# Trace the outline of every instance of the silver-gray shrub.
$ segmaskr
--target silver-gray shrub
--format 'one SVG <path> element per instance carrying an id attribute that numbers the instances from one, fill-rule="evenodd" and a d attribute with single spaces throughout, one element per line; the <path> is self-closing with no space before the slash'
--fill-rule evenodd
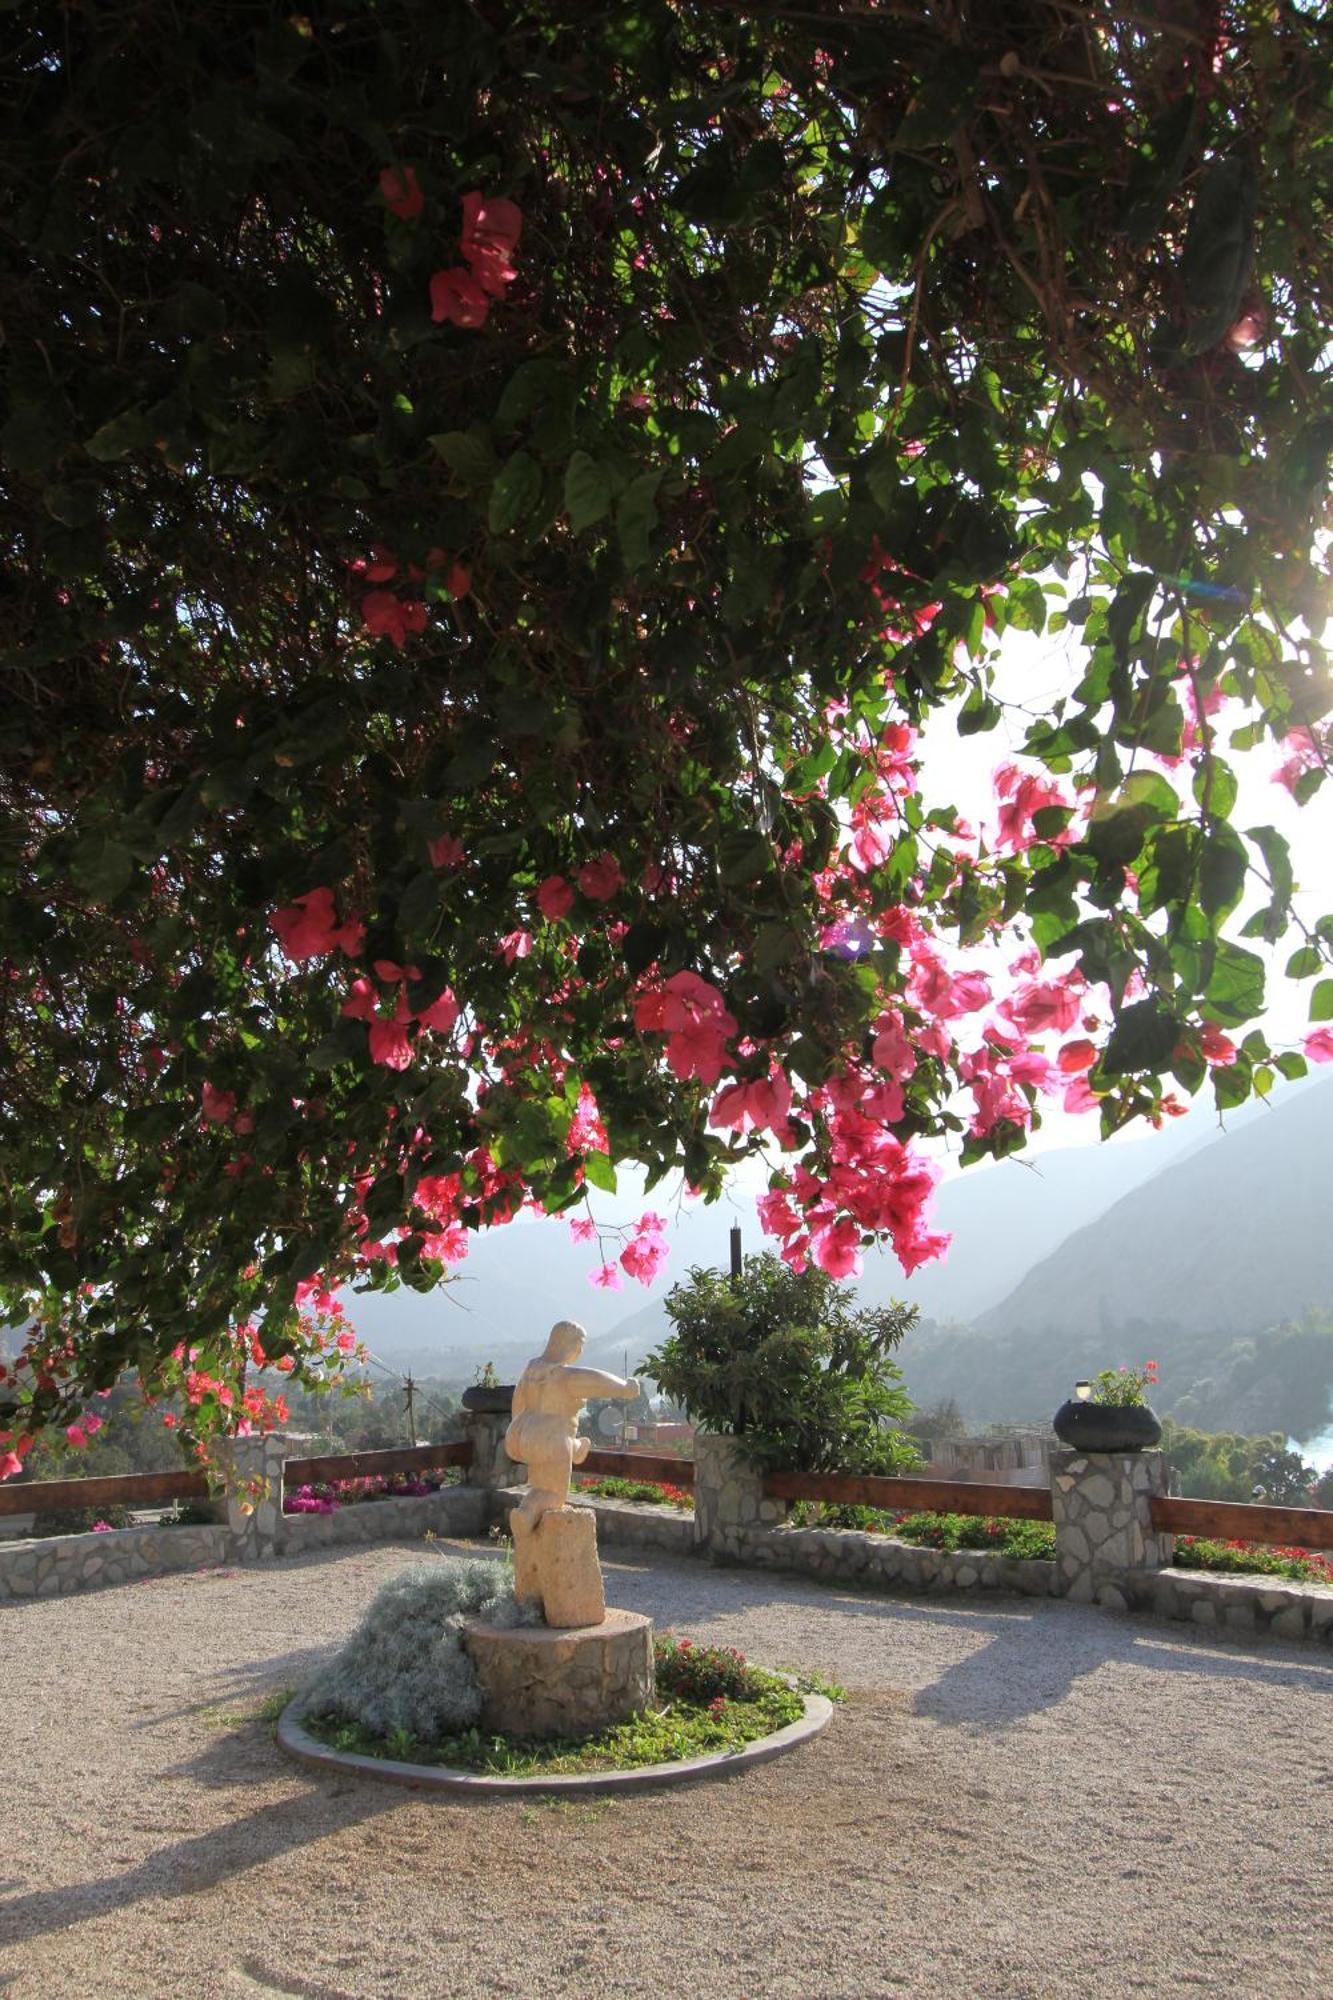
<path id="1" fill-rule="evenodd" d="M 469 1656 L 462 1644 L 463 1620 L 476 1615 L 501 1626 L 536 1622 L 537 1609 L 518 1606 L 513 1595 L 511 1570 L 502 1563 L 444 1557 L 407 1569 L 383 1587 L 342 1649 L 309 1685 L 307 1705 L 310 1713 L 358 1723 L 378 1735 L 403 1730 L 428 1743 L 478 1721 L 482 1697 Z"/>

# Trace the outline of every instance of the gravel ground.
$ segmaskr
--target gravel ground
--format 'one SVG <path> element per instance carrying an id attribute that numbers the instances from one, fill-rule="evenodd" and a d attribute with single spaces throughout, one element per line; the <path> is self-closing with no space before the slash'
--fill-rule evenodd
<path id="1" fill-rule="evenodd" d="M 1333 1989 L 1333 1660 L 1311 1648 L 1226 1642 L 1057 1603 L 895 1600 L 746 1572 L 664 1561 L 606 1563 L 611 1600 L 770 1664 L 818 1669 L 853 1690 L 825 1737 L 773 1765 L 704 1787 L 608 1801 L 443 1803 L 358 1779 L 322 1779 L 288 1762 L 274 1744 L 264 1700 L 298 1685 L 385 1579 L 420 1552 L 391 1544 L 0 1609 L 5 1781 L 0 1814 L 0 1991 L 7 2000 L 183 2000 L 276 1995 L 325 2000 L 468 2000 L 473 1996 L 786 2000 L 1123 1995 L 1315 1996 Z"/>

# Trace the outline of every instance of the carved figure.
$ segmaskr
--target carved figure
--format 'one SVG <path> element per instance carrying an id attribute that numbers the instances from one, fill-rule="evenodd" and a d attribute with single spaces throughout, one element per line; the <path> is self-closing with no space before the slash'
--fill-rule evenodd
<path id="1" fill-rule="evenodd" d="M 560 1321 L 552 1328 L 543 1354 L 528 1363 L 514 1392 L 512 1419 L 504 1439 L 509 1457 L 527 1466 L 530 1483 L 523 1502 L 509 1514 L 515 1547 L 515 1587 L 518 1598 L 540 1597 L 547 1622 L 555 1625 L 596 1624 L 605 1618 L 605 1603 L 595 1541 L 595 1518 L 589 1510 L 569 1506 L 569 1489 L 573 1468 L 587 1457 L 590 1442 L 577 1436 L 578 1415 L 589 1396 L 633 1400 L 639 1395 L 639 1383 L 576 1364 L 587 1335 L 577 1322 Z"/>

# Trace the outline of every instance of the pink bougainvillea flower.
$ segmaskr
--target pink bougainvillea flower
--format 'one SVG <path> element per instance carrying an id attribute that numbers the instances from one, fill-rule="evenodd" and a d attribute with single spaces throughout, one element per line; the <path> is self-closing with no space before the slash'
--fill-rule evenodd
<path id="1" fill-rule="evenodd" d="M 380 544 L 372 544 L 370 560 L 358 559 L 349 564 L 351 571 L 360 581 L 378 583 L 392 579 L 397 574 L 397 562 L 391 550 Z"/>
<path id="2" fill-rule="evenodd" d="M 589 900 L 601 902 L 609 900 L 621 887 L 624 879 L 618 862 L 612 854 L 606 853 L 584 864 L 578 872 L 577 881 L 580 890 Z"/>
<path id="3" fill-rule="evenodd" d="M 363 975 L 354 981 L 349 995 L 342 1005 L 340 1011 L 342 1017 L 372 1022 L 378 1017 L 378 995 L 371 981 Z"/>
<path id="4" fill-rule="evenodd" d="M 389 637 L 396 646 L 402 646 L 408 635 L 423 632 L 427 623 L 427 608 L 423 600 L 400 598 L 390 591 L 377 590 L 369 593 L 362 599 L 361 612 L 367 629 L 376 636 Z"/>
<path id="5" fill-rule="evenodd" d="M 430 282 L 431 317 L 436 323 L 446 322 L 465 328 L 478 328 L 486 322 L 491 302 L 486 291 L 469 271 L 460 267 L 435 272 Z"/>
<path id="6" fill-rule="evenodd" d="M 625 1272 L 646 1287 L 650 1286 L 668 1260 L 669 1246 L 665 1238 L 656 1232 L 649 1231 L 636 1235 L 621 1253 L 620 1263 Z"/>
<path id="7" fill-rule="evenodd" d="M 613 1263 L 606 1263 L 593 1272 L 589 1273 L 589 1280 L 593 1285 L 610 1290 L 623 1290 L 623 1279 L 619 1268 Z"/>
<path id="8" fill-rule="evenodd" d="M 407 1033 L 407 1025 L 411 1018 L 404 995 L 400 992 L 397 1009 L 392 1020 L 376 1019 L 371 1025 L 369 1031 L 369 1051 L 372 1062 L 400 1071 L 411 1065 L 413 1058 L 413 1047 Z"/>
<path id="9" fill-rule="evenodd" d="M 535 899 L 542 916 L 549 921 L 556 921 L 566 916 L 574 904 L 574 890 L 562 875 L 556 874 L 544 879 L 537 889 Z"/>
<path id="10" fill-rule="evenodd" d="M 235 1093 L 215 1087 L 211 1082 L 205 1081 L 202 1086 L 202 1106 L 205 1119 L 211 1122 L 225 1124 L 235 1116 L 237 1102 Z"/>
<path id="11" fill-rule="evenodd" d="M 1062 1046 L 1057 1055 L 1057 1067 L 1064 1075 L 1075 1075 L 1090 1069 L 1096 1060 L 1098 1052 L 1095 1043 L 1086 1039 L 1077 1039 Z"/>
<path id="12" fill-rule="evenodd" d="M 87 1444 L 87 1437 L 82 1427 L 77 1423 L 72 1423 L 66 1427 L 65 1435 L 69 1443 L 76 1448 L 84 1448 Z"/>
<path id="13" fill-rule="evenodd" d="M 722 1090 L 712 1104 L 708 1123 L 714 1128 L 735 1130 L 741 1133 L 766 1129 L 776 1132 L 786 1125 L 791 1106 L 792 1086 L 783 1072 L 775 1066 L 766 1077 L 734 1084 Z"/>
<path id="14" fill-rule="evenodd" d="M 446 987 L 437 999 L 427 1008 L 419 1012 L 416 1017 L 421 1026 L 436 1032 L 448 1032 L 456 1024 L 460 1011 L 459 1004 L 452 990 Z"/>
<path id="15" fill-rule="evenodd" d="M 1051 1030 L 1063 1032 L 1072 1027 L 1078 1018 L 1082 1003 L 1080 992 L 1073 989 L 1073 981 L 1029 982 L 1021 986 L 999 1006 L 997 1011 L 1025 1034 L 1034 1035 Z"/>
<path id="16" fill-rule="evenodd" d="M 533 947 L 533 939 L 526 930 L 518 928 L 505 935 L 500 941 L 498 948 L 507 965 L 512 966 L 516 960 L 524 959 L 531 954 Z"/>
<path id="17" fill-rule="evenodd" d="M 863 817 L 853 833 L 852 856 L 854 865 L 863 872 L 869 872 L 889 859 L 894 847 L 894 829 L 886 820 Z"/>
<path id="18" fill-rule="evenodd" d="M 424 196 L 418 184 L 415 170 L 410 166 L 397 167 L 390 166 L 383 169 L 379 176 L 379 187 L 386 204 L 400 220 L 413 220 L 421 213 L 424 206 Z"/>
<path id="19" fill-rule="evenodd" d="M 428 842 L 429 857 L 433 866 L 440 868 L 461 866 L 466 857 L 462 841 L 454 835 L 446 834 Z"/>
<path id="20" fill-rule="evenodd" d="M 94 1411 L 85 1415 L 82 1420 L 82 1427 L 89 1436 L 95 1435 L 103 1426 L 103 1418 Z"/>
<path id="21" fill-rule="evenodd" d="M 1070 803 L 1058 785 L 1033 774 L 1023 774 L 1015 765 L 1000 766 L 995 775 L 995 790 L 1003 803 L 998 817 L 997 846 L 1009 847 L 1014 853 L 1023 852 L 1037 842 L 1052 846 L 1067 845 L 1074 837 L 1071 827 L 1054 834 L 1038 835 L 1032 823 L 1035 813 L 1051 807 L 1068 808 Z"/>
<path id="22" fill-rule="evenodd" d="M 9 1479 L 17 1475 L 22 1469 L 22 1460 L 14 1450 L 8 1450 L 0 1453 L 0 1481 Z"/>
<path id="23" fill-rule="evenodd" d="M 347 956 L 357 956 L 364 942 L 364 923 L 353 917 L 340 924 L 337 917 L 332 891 L 326 887 L 320 887 L 295 898 L 291 904 L 274 912 L 270 922 L 287 956 L 297 963 L 341 948 Z"/>
<path id="24" fill-rule="evenodd" d="M 516 203 L 504 197 L 484 197 L 479 190 L 463 196 L 463 224 L 460 248 L 476 282 L 487 293 L 499 298 L 517 275 L 510 262 L 522 229 L 522 213 Z"/>
<path id="25" fill-rule="evenodd" d="M 596 1222 L 592 1218 L 586 1217 L 571 1218 L 569 1226 L 572 1237 L 575 1241 L 584 1242 L 593 1240 L 597 1235 L 598 1231 Z"/>
<path id="26" fill-rule="evenodd" d="M 1313 1032 L 1304 1039 L 1304 1052 L 1308 1060 L 1318 1063 L 1333 1062 L 1333 1028 L 1323 1027 Z"/>
<path id="27" fill-rule="evenodd" d="M 828 1229 L 814 1233 L 811 1239 L 810 1254 L 816 1265 L 828 1275 L 835 1278 L 854 1277 L 861 1272 L 863 1261 L 860 1251 L 860 1231 L 855 1221 L 845 1218 Z"/>
<path id="28" fill-rule="evenodd" d="M 1300 779 L 1308 772 L 1320 767 L 1325 762 L 1325 754 L 1318 738 L 1310 728 L 1300 725 L 1289 730 L 1283 740 L 1289 754 L 1273 775 L 1273 781 L 1280 784 L 1294 795 Z"/>
<path id="29" fill-rule="evenodd" d="M 421 978 L 420 969 L 412 965 L 404 966 L 388 959 L 378 959 L 373 962 L 373 969 L 377 977 L 387 984 L 400 983 L 405 980 L 415 980 Z"/>

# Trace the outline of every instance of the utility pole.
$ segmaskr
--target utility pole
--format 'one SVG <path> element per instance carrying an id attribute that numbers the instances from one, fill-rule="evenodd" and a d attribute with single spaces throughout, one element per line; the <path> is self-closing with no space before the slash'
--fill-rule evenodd
<path id="1" fill-rule="evenodd" d="M 742 1276 L 742 1251 L 741 1228 L 739 1224 L 732 1224 L 730 1231 L 730 1275 L 733 1285 L 738 1284 Z"/>
<path id="2" fill-rule="evenodd" d="M 411 1444 L 416 1447 L 417 1439 L 414 1410 L 414 1400 L 417 1386 L 410 1371 L 404 1377 L 403 1395 Z"/>

